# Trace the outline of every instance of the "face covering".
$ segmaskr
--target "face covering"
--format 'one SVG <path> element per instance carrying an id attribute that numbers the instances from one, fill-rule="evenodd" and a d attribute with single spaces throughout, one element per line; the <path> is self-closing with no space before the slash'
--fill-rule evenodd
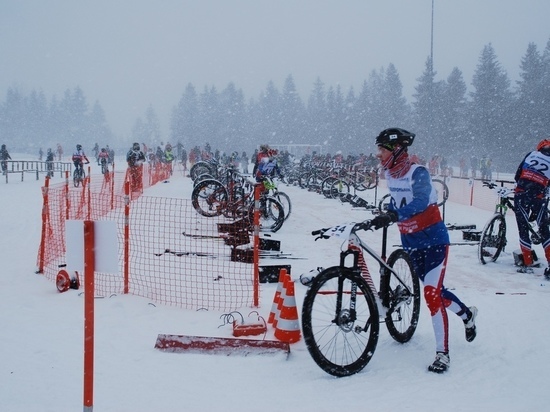
<path id="1" fill-rule="evenodd" d="M 399 178 L 406 174 L 410 168 L 411 164 L 407 151 L 401 145 L 396 145 L 393 150 L 391 155 L 388 158 L 382 165 L 384 169 L 389 171 L 390 176 L 394 178 Z"/>

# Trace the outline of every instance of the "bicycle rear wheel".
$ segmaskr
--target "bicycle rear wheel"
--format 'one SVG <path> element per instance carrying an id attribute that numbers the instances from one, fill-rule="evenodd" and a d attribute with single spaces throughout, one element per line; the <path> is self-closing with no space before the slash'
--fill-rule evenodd
<path id="1" fill-rule="evenodd" d="M 414 334 L 418 323 L 421 303 L 419 278 L 414 274 L 409 255 L 402 249 L 397 249 L 390 254 L 387 263 L 398 275 L 405 285 L 404 287 L 395 276 L 387 271 L 386 276 L 381 277 L 381 291 L 383 291 L 382 298 L 389 307 L 385 320 L 387 328 L 390 334 L 397 342 L 404 343 L 409 341 Z"/>
<path id="2" fill-rule="evenodd" d="M 208 217 L 218 216 L 222 214 L 224 206 L 226 207 L 228 199 L 228 194 L 226 189 L 221 182 L 214 180 L 204 180 L 195 186 L 192 192 L 192 204 L 196 211 L 202 215 Z"/>
<path id="3" fill-rule="evenodd" d="M 367 173 L 362 180 L 356 187 L 356 189 L 361 191 L 368 190 L 375 188 L 378 184 L 378 173 L 375 171 L 370 171 L 372 172 L 367 172 Z"/>
<path id="4" fill-rule="evenodd" d="M 379 202 L 378 206 L 378 210 L 381 212 L 386 212 L 388 209 L 388 205 L 390 204 L 391 200 L 391 194 L 387 193 L 389 194 L 384 195 Z"/>
<path id="5" fill-rule="evenodd" d="M 208 174 L 212 176 L 214 176 L 216 171 L 213 165 L 211 165 L 208 163 L 203 161 L 199 161 L 193 165 L 189 171 L 190 176 L 193 181 L 203 174 Z"/>
<path id="6" fill-rule="evenodd" d="M 449 195 L 449 191 L 448 187 L 444 181 L 445 180 L 437 179 L 432 179 L 432 184 L 435 189 L 436 189 L 437 195 L 437 204 L 438 206 L 442 206 L 448 199 Z"/>
<path id="7" fill-rule="evenodd" d="M 481 263 L 485 264 L 490 261 L 493 262 L 497 260 L 500 254 L 506 245 L 506 222 L 504 216 L 498 213 L 496 213 L 485 226 L 481 234 L 478 249 L 478 257 Z"/>
<path id="8" fill-rule="evenodd" d="M 323 271 L 315 277 L 305 296 L 302 311 L 302 328 L 306 346 L 310 354 L 319 367 L 329 374 L 339 377 L 348 376 L 359 372 L 368 364 L 374 353 L 377 344 L 379 333 L 379 314 L 375 299 L 371 290 L 362 277 L 348 268 L 332 267 Z"/>

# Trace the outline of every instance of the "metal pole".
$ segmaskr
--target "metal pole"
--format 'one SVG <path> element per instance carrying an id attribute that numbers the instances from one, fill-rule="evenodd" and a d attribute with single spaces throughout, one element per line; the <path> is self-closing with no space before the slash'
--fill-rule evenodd
<path id="1" fill-rule="evenodd" d="M 432 74 L 433 72 L 434 63 L 433 56 L 433 45 L 434 25 L 434 1 L 436 0 L 432 0 L 431 22 L 431 54 L 430 52 L 431 60 L 431 66 L 430 68 Z"/>

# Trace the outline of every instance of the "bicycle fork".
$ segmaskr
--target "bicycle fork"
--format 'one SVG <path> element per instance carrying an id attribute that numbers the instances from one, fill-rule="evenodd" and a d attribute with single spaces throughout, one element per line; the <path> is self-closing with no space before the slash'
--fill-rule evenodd
<path id="1" fill-rule="evenodd" d="M 350 244 L 347 250 L 341 252 L 340 261 L 340 266 L 345 268 L 345 260 L 349 255 L 353 255 L 353 263 L 352 270 L 357 271 L 365 281 L 375 299 L 379 319 L 384 318 L 389 308 L 384 305 L 376 288 L 361 250 L 357 245 Z M 353 282 L 351 291 L 350 308 L 355 309 L 355 303 L 357 299 L 357 284 Z M 362 330 L 367 331 L 371 321 L 370 319 Z M 338 296 L 342 296 L 340 292 Z"/>

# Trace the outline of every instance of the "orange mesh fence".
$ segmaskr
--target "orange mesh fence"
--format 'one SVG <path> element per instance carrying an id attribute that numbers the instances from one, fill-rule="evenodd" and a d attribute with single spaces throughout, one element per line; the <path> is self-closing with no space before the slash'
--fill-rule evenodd
<path id="1" fill-rule="evenodd" d="M 112 173 L 86 179 L 83 187 L 74 187 L 71 182 L 49 186 L 49 178 L 43 190 L 44 204 L 42 219 L 42 236 L 38 254 L 38 271 L 54 282 L 57 274 L 66 262 L 65 220 L 108 220 L 116 223 L 119 248 L 119 273 L 95 273 L 95 293 L 102 296 L 126 292 L 151 299 L 158 303 L 193 309 L 229 310 L 257 305 L 257 282 L 255 282 L 252 246 L 253 241 L 248 222 L 200 216 L 193 208 L 190 199 L 149 197 L 141 196 L 143 189 L 170 177 L 170 169 L 162 164 L 156 167 L 142 166 L 140 181 L 127 196 L 123 194 L 124 183 L 129 177 L 129 171 Z M 84 273 L 79 273 L 81 285 Z M 65 268 L 70 272 L 75 269 Z"/>

